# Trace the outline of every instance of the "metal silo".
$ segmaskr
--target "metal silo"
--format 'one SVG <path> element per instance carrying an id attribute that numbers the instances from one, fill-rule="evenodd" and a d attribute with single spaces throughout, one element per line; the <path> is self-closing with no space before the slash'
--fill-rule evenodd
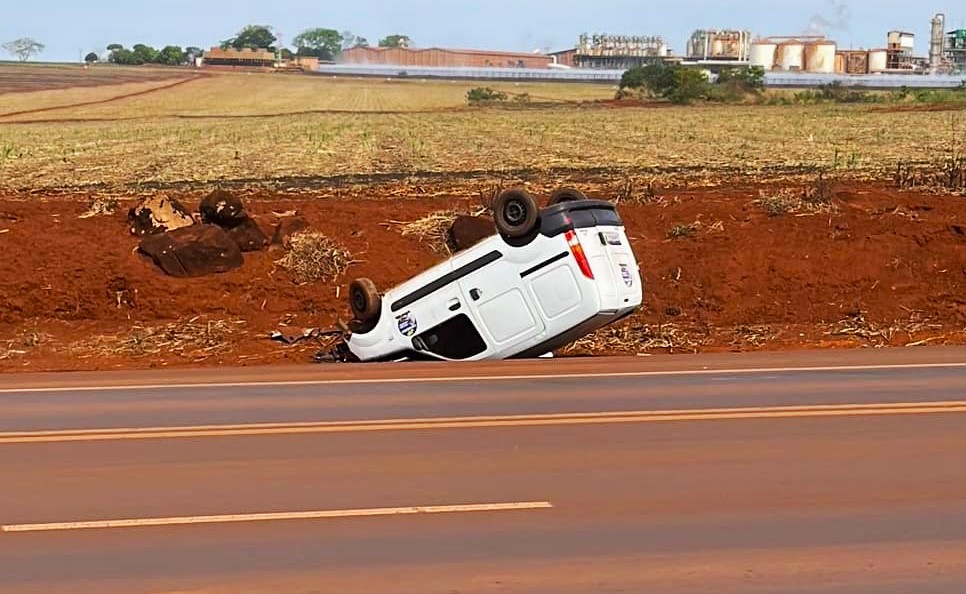
<path id="1" fill-rule="evenodd" d="M 832 42 L 825 41 L 812 43 L 805 46 L 805 68 L 807 72 L 830 74 L 835 72 L 836 62 L 836 45 Z"/>
<path id="2" fill-rule="evenodd" d="M 888 62 L 888 51 L 884 49 L 869 50 L 868 67 L 869 73 L 880 73 L 887 70 Z"/>
<path id="3" fill-rule="evenodd" d="M 779 45 L 779 63 L 782 70 L 789 71 L 801 71 L 804 67 L 804 44 L 797 41 L 791 41 Z"/>
<path id="4" fill-rule="evenodd" d="M 712 40 L 711 45 L 711 57 L 719 57 L 725 54 L 725 45 L 724 40 L 719 37 L 715 36 Z"/>
<path id="5" fill-rule="evenodd" d="M 762 67 L 767 71 L 774 69 L 776 62 L 776 51 L 779 46 L 775 43 L 767 41 L 756 41 L 751 45 L 750 56 L 750 65 Z"/>

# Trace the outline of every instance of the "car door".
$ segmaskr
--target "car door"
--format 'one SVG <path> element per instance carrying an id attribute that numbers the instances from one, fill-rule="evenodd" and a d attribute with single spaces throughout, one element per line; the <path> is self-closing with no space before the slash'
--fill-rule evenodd
<path id="1" fill-rule="evenodd" d="M 542 333 L 545 327 L 541 317 L 534 311 L 532 298 L 526 291 L 517 267 L 508 259 L 503 257 L 472 272 L 459 280 L 460 292 L 466 305 L 471 311 L 478 324 L 481 333 L 497 355 Z"/>

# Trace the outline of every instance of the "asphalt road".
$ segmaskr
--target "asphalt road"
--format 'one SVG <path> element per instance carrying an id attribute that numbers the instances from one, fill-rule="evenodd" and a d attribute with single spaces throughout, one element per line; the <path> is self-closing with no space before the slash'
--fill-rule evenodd
<path id="1" fill-rule="evenodd" d="M 671 592 L 960 593 L 966 591 L 966 349 L 925 349 L 921 350 L 526 362 L 455 366 L 423 365 L 19 376 L 0 377 L 0 592 L 87 593 L 515 593 Z"/>

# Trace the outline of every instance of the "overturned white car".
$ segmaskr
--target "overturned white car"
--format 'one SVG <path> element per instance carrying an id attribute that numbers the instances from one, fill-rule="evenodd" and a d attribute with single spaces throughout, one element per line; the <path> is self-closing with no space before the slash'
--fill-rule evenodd
<path id="1" fill-rule="evenodd" d="M 364 361 L 433 360 L 461 361 L 539 357 L 550 353 L 602 327 L 632 314 L 642 304 L 643 282 L 638 265 L 615 206 L 609 202 L 587 199 L 581 192 L 565 188 L 555 193 L 547 207 L 541 210 L 532 196 L 520 188 L 502 192 L 492 207 L 497 233 L 381 295 L 370 279 L 358 279 L 350 285 L 349 298 L 357 324 L 345 344 L 353 359 Z"/>

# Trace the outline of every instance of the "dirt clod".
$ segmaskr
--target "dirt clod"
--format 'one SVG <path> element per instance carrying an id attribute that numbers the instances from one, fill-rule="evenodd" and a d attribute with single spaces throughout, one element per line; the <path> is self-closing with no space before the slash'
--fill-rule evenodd
<path id="1" fill-rule="evenodd" d="M 141 241 L 139 249 L 153 259 L 166 274 L 177 277 L 199 277 L 224 272 L 241 267 L 243 261 L 241 251 L 225 230 L 215 225 L 195 225 L 166 233 L 150 236 Z"/>
<path id="2" fill-rule="evenodd" d="M 270 244 L 268 239 L 256 221 L 251 218 L 245 218 L 241 223 L 227 230 L 229 236 L 242 252 L 253 252 L 262 250 Z"/>
<path id="3" fill-rule="evenodd" d="M 202 223 L 213 224 L 229 229 L 243 224 L 249 218 L 243 203 L 240 198 L 224 190 L 215 190 L 205 197 L 199 204 L 199 211 Z"/>
<path id="4" fill-rule="evenodd" d="M 190 213 L 178 200 L 165 197 L 150 197 L 145 199 L 129 211 L 128 218 L 130 225 L 131 235 L 142 236 L 174 230 L 193 225 L 194 221 Z"/>

